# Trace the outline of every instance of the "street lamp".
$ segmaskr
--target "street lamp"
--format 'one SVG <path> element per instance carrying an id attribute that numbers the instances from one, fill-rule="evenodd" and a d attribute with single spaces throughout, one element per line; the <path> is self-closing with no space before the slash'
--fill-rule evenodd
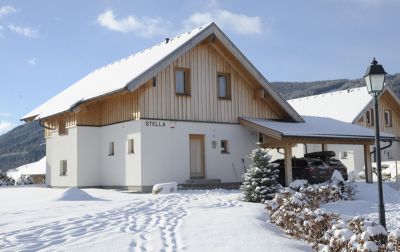
<path id="1" fill-rule="evenodd" d="M 376 162 L 378 179 L 379 201 L 379 217 L 380 223 L 386 230 L 385 212 L 383 199 L 382 176 L 381 161 L 380 142 L 379 119 L 378 102 L 378 98 L 379 94 L 383 91 L 384 85 L 385 75 L 386 73 L 382 65 L 378 64 L 375 57 L 368 67 L 364 76 L 366 83 L 368 93 L 372 95 L 374 100 L 375 120 L 375 148 Z"/>

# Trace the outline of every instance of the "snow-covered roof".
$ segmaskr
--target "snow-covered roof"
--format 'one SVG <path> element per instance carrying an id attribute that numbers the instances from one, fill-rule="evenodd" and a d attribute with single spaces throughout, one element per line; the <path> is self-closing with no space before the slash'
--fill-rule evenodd
<path id="1" fill-rule="evenodd" d="M 35 109 L 21 118 L 24 119 L 35 117 L 37 119 L 60 113 L 69 110 L 74 104 L 110 93 L 124 89 L 127 85 L 138 77 L 147 70 L 172 53 L 178 48 L 189 41 L 203 30 L 212 25 L 214 23 L 210 23 L 180 35 L 169 40 L 168 43 L 164 41 L 154 46 L 91 72 L 91 73 Z"/>
<path id="2" fill-rule="evenodd" d="M 133 91 L 150 79 L 160 70 L 168 65 L 176 58 L 208 37 L 209 35 L 214 34 L 239 60 L 244 66 L 260 83 L 264 88 L 282 107 L 294 121 L 303 121 L 302 117 L 277 93 L 270 87 L 268 81 L 262 75 L 218 27 L 215 23 L 210 23 L 193 30 L 182 34 L 174 38 L 162 42 L 152 47 L 96 70 L 91 73 L 21 118 L 23 120 L 31 120 L 44 118 L 61 113 L 65 112 L 86 101 L 94 99 L 102 96 L 120 91 L 127 90 Z"/>
<path id="3" fill-rule="evenodd" d="M 7 176 L 11 177 L 16 180 L 20 178 L 22 174 L 23 175 L 31 175 L 46 174 L 46 157 L 43 157 L 42 159 L 36 162 L 27 164 L 7 171 Z"/>
<path id="4" fill-rule="evenodd" d="M 370 94 L 368 94 L 366 86 L 347 90 L 338 91 L 334 92 L 311 96 L 288 100 L 288 102 L 300 115 L 309 116 L 329 117 L 341 121 L 352 123 L 363 109 L 371 102 L 372 98 Z"/>
<path id="5" fill-rule="evenodd" d="M 284 122 L 271 120 L 252 118 L 240 118 L 258 127 L 263 127 L 278 133 L 279 134 L 284 137 L 313 137 L 336 138 L 368 139 L 374 139 L 375 135 L 374 130 L 360 126 L 325 117 L 303 116 L 305 122 L 300 123 Z M 387 133 L 381 132 L 381 137 L 384 139 L 391 139 L 396 137 Z"/>

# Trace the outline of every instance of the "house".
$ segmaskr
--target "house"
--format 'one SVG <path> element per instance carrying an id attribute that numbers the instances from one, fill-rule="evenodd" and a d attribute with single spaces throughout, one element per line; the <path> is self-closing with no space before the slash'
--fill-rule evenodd
<path id="1" fill-rule="evenodd" d="M 223 182 L 239 182 L 248 162 L 246 158 L 260 138 L 278 140 L 286 146 L 291 146 L 287 141 L 295 140 L 263 124 L 272 119 L 294 125 L 306 122 L 281 96 L 274 92 L 265 78 L 213 22 L 156 45 L 150 48 L 94 71 L 21 118 L 26 121 L 38 120 L 45 129 L 47 164 L 47 185 L 54 187 L 77 186 L 82 187 L 97 186 L 119 188 L 148 192 L 155 183 L 174 181 L 182 184 L 193 179 L 211 179 Z M 369 146 L 373 140 L 373 131 L 366 128 L 363 134 L 358 134 L 355 125 L 341 123 L 342 127 L 357 134 L 351 135 L 352 141 Z M 315 141 L 332 129 L 328 127 L 317 135 L 307 138 Z M 331 134 L 330 141 L 344 140 L 343 131 L 337 135 Z M 291 163 L 287 166 L 286 181 L 291 182 Z M 292 154 L 286 151 L 287 159 Z"/>
<path id="2" fill-rule="evenodd" d="M 350 89 L 294 99 L 288 101 L 291 106 L 302 115 L 327 117 L 373 129 L 375 125 L 374 110 L 374 106 L 372 97 L 367 91 L 367 87 L 359 87 Z M 379 106 L 380 130 L 396 136 L 395 142 L 381 142 L 381 148 L 385 148 L 381 151 L 382 161 L 400 160 L 400 145 L 399 141 L 400 135 L 400 101 L 389 86 L 386 86 L 384 90 L 379 97 Z M 332 150 L 336 152 L 338 158 L 356 175 L 363 169 L 364 165 L 362 146 L 352 145 L 302 145 L 295 149 L 296 155 L 302 155 L 307 152 L 326 150 Z"/>
<path id="3" fill-rule="evenodd" d="M 16 181 L 24 180 L 25 178 L 29 177 L 35 185 L 36 184 L 43 184 L 45 180 L 46 172 L 46 157 L 43 157 L 43 158 L 36 162 L 27 164 L 21 166 L 7 171 L 7 176 L 12 178 Z"/>

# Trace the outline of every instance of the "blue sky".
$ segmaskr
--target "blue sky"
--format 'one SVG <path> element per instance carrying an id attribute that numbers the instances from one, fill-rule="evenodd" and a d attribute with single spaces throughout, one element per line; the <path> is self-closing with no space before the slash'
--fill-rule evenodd
<path id="1" fill-rule="evenodd" d="M 388 73 L 400 73 L 400 0 L 311 0 L 305 1 L 274 0 L 254 1 L 216 0 L 196 1 L 192 0 L 180 1 L 175 0 L 161 1 L 150 0 L 144 1 L 80 1 L 74 0 L 62 1 L 38 0 L 34 1 L 0 0 L 0 135 L 18 124 L 20 117 L 97 68 L 151 46 L 164 39 L 214 20 L 231 39 L 264 75 L 270 81 L 306 81 L 361 77 L 372 57 L 376 57 L 384 66 Z"/>

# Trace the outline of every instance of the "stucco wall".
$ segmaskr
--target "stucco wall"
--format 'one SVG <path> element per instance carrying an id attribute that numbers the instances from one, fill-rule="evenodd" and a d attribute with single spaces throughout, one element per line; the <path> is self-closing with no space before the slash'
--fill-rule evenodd
<path id="1" fill-rule="evenodd" d="M 96 186 L 101 185 L 101 172 L 100 149 L 100 145 L 101 135 L 100 128 L 96 127 L 77 127 L 77 138 L 78 146 L 77 144 L 78 151 L 77 155 L 78 177 L 78 186 Z"/>
<path id="2" fill-rule="evenodd" d="M 141 154 L 142 156 L 141 147 L 141 134 L 140 130 L 141 124 L 139 120 L 137 120 L 101 127 L 100 130 L 99 159 L 101 163 L 101 185 L 106 186 L 141 186 Z M 131 154 L 128 154 L 128 139 L 133 137 L 135 145 L 135 153 Z M 109 156 L 109 143 L 113 141 L 114 142 L 115 150 L 114 156 Z"/>
<path id="3" fill-rule="evenodd" d="M 142 144 L 142 185 L 152 185 L 156 183 L 172 181 L 180 183 L 185 183 L 190 177 L 189 134 L 203 134 L 205 145 L 205 177 L 208 179 L 220 179 L 224 182 L 236 182 L 242 180 L 243 166 L 242 159 L 244 159 L 246 167 L 249 163 L 249 159 L 245 157 L 255 148 L 258 137 L 257 133 L 237 124 L 222 124 L 210 123 L 158 121 L 159 122 L 165 122 L 165 126 L 146 126 L 146 120 L 141 120 Z M 228 140 L 229 154 L 222 154 L 220 147 L 220 140 Z M 216 149 L 212 148 L 212 140 L 217 142 Z"/>
<path id="4" fill-rule="evenodd" d="M 77 127 L 68 128 L 68 134 L 66 135 L 59 136 L 57 132 L 53 132 L 51 137 L 46 139 L 46 154 L 47 158 L 46 171 L 47 184 L 51 186 L 61 186 L 59 187 L 78 186 L 77 175 Z M 60 160 L 67 160 L 67 168 L 68 166 L 67 176 L 60 176 Z"/>

